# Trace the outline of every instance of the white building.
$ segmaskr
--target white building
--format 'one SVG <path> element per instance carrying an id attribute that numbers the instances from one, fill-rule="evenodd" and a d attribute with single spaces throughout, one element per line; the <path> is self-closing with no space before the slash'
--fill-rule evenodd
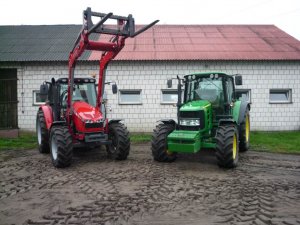
<path id="1" fill-rule="evenodd" d="M 243 86 L 238 87 L 242 96 L 247 97 L 251 104 L 251 130 L 300 130 L 300 42 L 273 25 L 158 25 L 134 39 L 128 39 L 122 52 L 109 65 L 106 79 L 116 81 L 119 89 L 117 96 L 113 94 L 107 85 L 108 106 L 113 109 L 109 112 L 109 118 L 123 118 L 130 132 L 152 132 L 157 120 L 165 118 L 176 118 L 176 107 L 172 106 L 176 99 L 176 84 L 173 89 L 168 89 L 166 83 L 167 79 L 196 72 L 213 71 L 219 71 L 231 74 L 243 74 Z M 35 130 L 35 120 L 39 102 L 38 90 L 41 83 L 46 80 L 68 76 L 68 68 L 67 63 L 68 55 L 80 27 L 76 25 L 50 25 L 46 26 L 0 26 L 0 129 L 9 129 L 18 128 L 28 130 Z M 76 68 L 76 74 L 82 76 L 91 76 L 98 73 L 98 60 L 100 53 L 96 52 L 90 52 L 83 55 Z"/>

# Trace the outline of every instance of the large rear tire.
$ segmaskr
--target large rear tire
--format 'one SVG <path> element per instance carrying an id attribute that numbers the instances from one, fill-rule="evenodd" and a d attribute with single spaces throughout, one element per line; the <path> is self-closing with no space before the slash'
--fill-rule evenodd
<path id="1" fill-rule="evenodd" d="M 229 168 L 233 168 L 237 166 L 239 157 L 239 151 L 238 134 L 237 127 L 234 125 L 229 125 L 231 124 L 227 125 L 219 126 L 216 132 L 216 156 L 218 161 L 218 165 L 221 167 Z"/>
<path id="2" fill-rule="evenodd" d="M 51 129 L 50 138 L 50 146 L 52 162 L 54 166 L 58 168 L 62 168 L 70 166 L 72 161 L 73 151 L 72 137 L 67 127 L 63 126 L 56 126 L 58 127 L 54 127 Z"/>
<path id="3" fill-rule="evenodd" d="M 106 146 L 108 157 L 115 160 L 126 160 L 129 154 L 130 150 L 130 141 L 129 132 L 124 124 L 120 123 L 112 123 L 110 124 L 109 125 L 109 135 L 108 133 L 109 138 L 112 142 L 112 144 Z"/>
<path id="4" fill-rule="evenodd" d="M 49 143 L 49 138 L 48 131 L 46 125 L 44 114 L 42 110 L 40 108 L 37 113 L 36 122 L 36 128 L 37 136 L 38 148 L 40 153 L 48 153 L 50 152 Z"/>
<path id="5" fill-rule="evenodd" d="M 240 126 L 240 139 L 239 148 L 241 152 L 244 152 L 248 150 L 250 145 L 249 146 L 250 140 L 250 117 L 249 108 L 247 108 L 244 119 L 244 121 Z"/>
<path id="6" fill-rule="evenodd" d="M 178 154 L 168 151 L 167 141 L 167 137 L 175 128 L 176 127 L 172 124 L 160 124 L 155 127 L 152 137 L 151 146 L 152 153 L 154 160 L 161 162 L 172 162 L 176 160 Z"/>

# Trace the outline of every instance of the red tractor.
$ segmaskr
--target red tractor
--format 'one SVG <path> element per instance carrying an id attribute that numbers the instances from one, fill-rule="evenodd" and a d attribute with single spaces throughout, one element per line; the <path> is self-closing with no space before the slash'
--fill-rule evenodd
<path id="1" fill-rule="evenodd" d="M 142 28 L 136 32 L 134 19 L 131 14 L 127 17 L 113 15 L 112 13 L 105 14 L 103 13 L 92 12 L 90 7 L 83 11 L 83 27 L 79 35 L 69 56 L 69 77 L 57 79 L 52 78 L 51 82 L 44 82 L 40 88 L 40 95 L 46 100 L 46 104 L 41 106 L 37 112 L 36 125 L 39 152 L 44 153 L 51 152 L 52 163 L 56 167 L 66 167 L 71 164 L 74 146 L 96 146 L 105 145 L 108 153 L 113 159 L 120 160 L 125 160 L 129 154 L 130 148 L 130 143 L 129 132 L 120 119 L 110 119 L 106 118 L 105 108 L 103 96 L 105 84 L 105 73 L 108 63 L 117 56 L 124 46 L 126 38 L 130 37 L 132 38 L 145 31 L 157 23 L 157 20 Z M 96 80 L 92 78 L 74 78 L 75 63 L 85 50 L 101 51 L 98 85 L 96 85 Z M 111 37 L 106 41 L 97 41 L 91 40 L 90 35 L 95 33 L 101 34 L 106 37 Z M 117 21 L 117 25 L 103 25 L 109 19 L 112 21 Z M 93 24 L 92 17 L 97 17 L 101 19 L 98 23 Z M 117 87 L 115 83 L 112 85 L 113 93 L 117 93 Z"/>

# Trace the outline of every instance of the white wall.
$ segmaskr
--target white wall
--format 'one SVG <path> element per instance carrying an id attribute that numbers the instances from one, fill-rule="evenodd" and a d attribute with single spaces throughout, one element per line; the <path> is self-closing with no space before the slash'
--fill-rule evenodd
<path id="1" fill-rule="evenodd" d="M 112 111 L 108 114 L 110 118 L 121 118 L 125 119 L 125 123 L 131 132 L 152 132 L 157 120 L 165 118 L 176 118 L 176 107 L 161 104 L 161 89 L 166 89 L 166 79 L 195 72 L 214 71 L 221 71 L 230 74 L 234 74 L 238 73 L 243 75 L 243 86 L 238 87 L 244 89 L 251 89 L 252 104 L 251 107 L 251 130 L 300 130 L 300 66 L 299 62 L 273 62 L 267 61 L 253 62 L 239 62 L 230 61 L 226 62 L 180 61 L 174 62 L 170 61 L 156 62 L 134 61 L 136 62 L 112 62 L 108 68 L 106 80 L 116 80 L 119 89 L 142 89 L 142 105 L 122 105 L 118 104 L 118 95 L 112 95 L 110 86 L 106 86 L 109 100 L 108 104 L 112 107 Z M 45 80 L 49 80 L 53 77 L 57 78 L 68 76 L 67 63 L 62 63 L 55 62 L 51 63 L 28 63 L 24 65 L 12 65 L 9 67 L 18 68 L 18 75 L 19 125 L 20 129 L 35 130 L 35 118 L 38 106 L 33 106 L 33 90 L 39 90 L 39 85 Z M 292 103 L 288 104 L 269 104 L 269 88 L 287 88 L 292 89 Z M 98 63 L 82 62 L 77 66 L 76 75 L 89 76 L 93 74 L 98 74 Z M 176 83 L 172 86 L 176 89 Z M 1 68 L 8 67 L 0 65 Z"/>

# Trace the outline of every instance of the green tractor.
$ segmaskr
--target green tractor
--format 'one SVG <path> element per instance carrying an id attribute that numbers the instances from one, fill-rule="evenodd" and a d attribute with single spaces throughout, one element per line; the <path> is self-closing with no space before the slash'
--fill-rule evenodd
<path id="1" fill-rule="evenodd" d="M 182 79 L 177 77 L 178 82 L 177 123 L 172 119 L 167 119 L 161 120 L 154 130 L 151 146 L 152 154 L 155 160 L 161 162 L 173 162 L 176 158 L 178 153 L 195 153 L 203 149 L 215 149 L 219 167 L 232 168 L 237 166 L 240 152 L 249 150 L 250 130 L 250 104 L 243 100 L 239 100 L 235 92 L 235 85 L 242 85 L 242 75 L 231 76 L 224 73 L 216 72 L 198 73 L 187 75 Z M 167 82 L 169 88 L 172 88 L 172 79 Z M 181 89 L 184 85 L 184 91 Z"/>

